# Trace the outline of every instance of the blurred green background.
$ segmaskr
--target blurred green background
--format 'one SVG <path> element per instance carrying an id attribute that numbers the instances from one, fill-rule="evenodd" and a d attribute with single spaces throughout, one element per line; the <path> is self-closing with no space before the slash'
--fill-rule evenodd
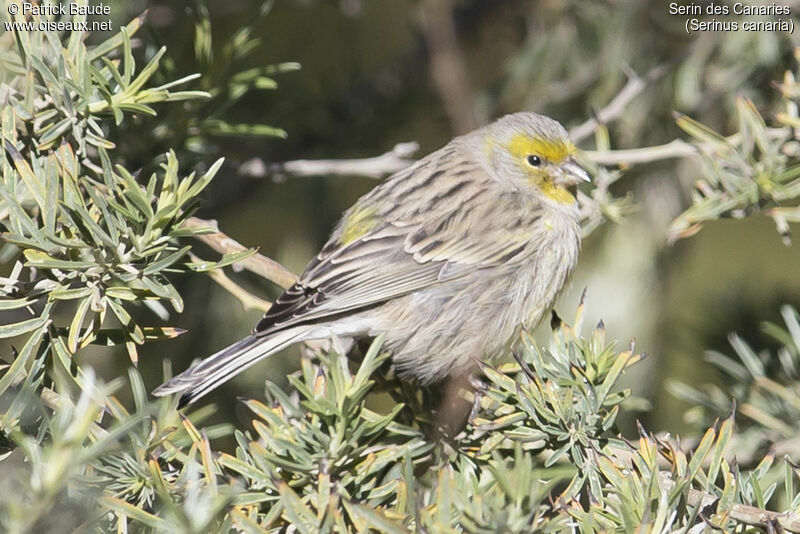
<path id="1" fill-rule="evenodd" d="M 299 273 L 327 237 L 341 212 L 376 183 L 364 177 L 251 177 L 245 171 L 256 157 L 266 164 L 302 158 L 358 158 L 378 155 L 407 140 L 420 143 L 418 157 L 438 148 L 458 133 L 509 112 L 531 110 L 553 116 L 569 128 L 585 121 L 617 95 L 632 72 L 642 76 L 660 66 L 665 73 L 649 85 L 608 128 L 612 148 L 634 148 L 664 143 L 682 135 L 670 114 L 676 109 L 726 134 L 736 131 L 734 101 L 737 96 L 750 97 L 767 118 L 780 96 L 771 84 L 794 66 L 798 34 L 771 32 L 684 33 L 684 17 L 669 15 L 668 2 L 632 0 L 587 1 L 477 0 L 279 0 L 262 19 L 253 22 L 265 6 L 255 1 L 229 0 L 203 6 L 181 2 L 112 2 L 115 28 L 148 8 L 147 25 L 137 39 L 141 56 L 165 43 L 171 63 L 165 80 L 198 71 L 207 74 L 197 88 L 225 85 L 238 70 L 290 61 L 302 64 L 301 70 L 276 75 L 277 90 L 251 90 L 233 106 L 201 110 L 232 123 L 266 124 L 286 130 L 287 138 L 179 134 L 197 108 L 163 105 L 164 116 L 141 119 L 115 135 L 118 157 L 147 168 L 155 155 L 172 147 L 180 152 L 182 164 L 207 165 L 220 156 L 227 158 L 198 216 L 219 220 L 221 230 Z M 756 347 L 770 347 L 758 328 L 763 320 L 778 320 L 781 303 L 800 305 L 800 250 L 784 246 L 771 220 L 761 216 L 708 223 L 698 235 L 668 246 L 665 232 L 670 221 L 688 206 L 691 186 L 700 168 L 693 160 L 666 160 L 632 168 L 612 189 L 617 196 L 629 194 L 638 208 L 622 225 L 604 224 L 585 240 L 578 273 L 556 308 L 569 321 L 584 287 L 588 288 L 586 328 L 604 319 L 609 337 L 625 345 L 633 337 L 650 358 L 627 378 L 636 393 L 648 399 L 654 408 L 640 415 L 650 430 L 681 431 L 692 411 L 665 390 L 669 379 L 698 384 L 718 379 L 702 359 L 706 349 L 730 353 L 727 337 L 734 330 Z M 195 276 L 177 280 L 187 308 L 169 322 L 189 331 L 177 340 L 144 346 L 139 364 L 151 389 L 160 383 L 162 359 L 170 359 L 175 372 L 248 333 L 260 313 L 243 311 L 240 303 L 208 278 Z M 259 365 L 207 397 L 220 406 L 219 419 L 250 419 L 235 397 L 261 395 L 265 378 L 281 383 L 296 364 L 297 350 Z M 228 63 L 225 49 L 236 32 L 250 23 L 259 44 L 247 55 Z M 111 360 L 105 350 L 87 356 L 108 376 L 121 374 L 128 361 L 124 355 Z M 243 272 L 235 278 L 258 296 L 273 299 L 278 289 Z M 206 19 L 212 39 L 204 60 L 195 45 L 195 26 Z M 787 2 L 794 14 L 800 12 L 800 2 Z M 153 126 L 166 121 L 168 130 L 154 131 Z M 596 148 L 590 137 L 581 148 Z"/>

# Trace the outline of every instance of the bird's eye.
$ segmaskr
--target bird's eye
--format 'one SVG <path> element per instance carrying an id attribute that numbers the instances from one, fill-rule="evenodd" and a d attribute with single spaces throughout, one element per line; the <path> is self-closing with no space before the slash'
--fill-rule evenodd
<path id="1" fill-rule="evenodd" d="M 538 167 L 541 165 L 542 161 L 540 157 L 536 155 L 528 155 L 526 159 L 527 163 L 532 166 L 534 167 Z"/>

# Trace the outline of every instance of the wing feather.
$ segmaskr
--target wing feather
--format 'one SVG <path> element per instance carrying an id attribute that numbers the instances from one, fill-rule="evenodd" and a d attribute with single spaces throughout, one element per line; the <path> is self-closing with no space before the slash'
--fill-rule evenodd
<path id="1" fill-rule="evenodd" d="M 530 234 L 530 226 L 540 214 L 540 208 L 532 198 L 515 191 L 493 191 L 492 202 L 474 201 L 491 188 L 500 187 L 477 162 L 468 167 L 463 164 L 455 173 L 440 172 L 441 166 L 423 160 L 410 169 L 391 178 L 360 199 L 351 210 L 373 209 L 377 223 L 355 241 L 343 243 L 341 222 L 319 254 L 308 266 L 297 283 L 280 296 L 254 329 L 254 333 L 265 334 L 291 326 L 322 321 L 351 311 L 368 308 L 448 280 L 468 275 L 480 269 L 524 258 L 530 247 L 536 245 Z M 401 204 L 392 201 L 397 190 L 408 192 Z M 508 225 L 508 210 L 519 210 L 514 224 Z M 449 162 L 453 153 L 447 153 Z"/>

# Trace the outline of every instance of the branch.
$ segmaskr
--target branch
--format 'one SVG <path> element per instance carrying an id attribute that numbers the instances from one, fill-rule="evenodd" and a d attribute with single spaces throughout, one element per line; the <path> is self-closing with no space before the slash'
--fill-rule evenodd
<path id="1" fill-rule="evenodd" d="M 271 174 L 277 177 L 287 174 L 295 176 L 350 175 L 363 176 L 378 179 L 403 169 L 414 163 L 410 157 L 420 148 L 416 142 L 398 143 L 391 151 L 375 157 L 360 159 L 344 159 L 296 160 L 279 163 L 266 164 L 262 159 L 254 158 L 243 163 L 239 169 L 240 174 L 259 178 Z M 597 112 L 594 117 L 572 129 L 570 135 L 574 142 L 578 143 L 593 133 L 599 125 L 615 120 L 623 113 L 628 104 L 646 88 L 648 84 L 661 77 L 667 71 L 663 65 L 650 70 L 643 78 L 633 73 L 629 73 L 629 81 L 607 106 Z M 663 145 L 628 150 L 598 151 L 583 151 L 589 159 L 601 165 L 630 164 L 644 163 L 666 159 L 690 156 L 696 154 L 696 148 L 691 144 L 681 140 L 676 140 Z"/>
<path id="2" fill-rule="evenodd" d="M 757 526 L 768 529 L 777 525 L 789 532 L 800 533 L 800 518 L 795 514 L 774 512 L 743 504 L 733 504 L 730 513 L 731 518 L 742 523 L 753 526 Z M 687 501 L 690 506 L 697 506 L 703 508 L 714 504 L 719 498 L 695 489 L 689 489 Z M 659 473 L 661 481 L 669 490 L 675 485 L 668 473 L 663 471 Z"/>
<path id="3" fill-rule="evenodd" d="M 777 525 L 789 532 L 800 533 L 800 515 L 788 512 L 779 512 L 771 511 L 744 504 L 734 503 L 730 509 L 730 517 L 738 522 L 767 529 L 770 533 L 769 527 Z M 701 509 L 713 505 L 718 501 L 718 497 L 711 494 L 689 487 L 687 494 L 687 505 Z M 623 459 L 628 463 L 632 463 L 634 451 L 626 447 L 610 446 L 611 456 Z M 659 484 L 662 490 L 671 491 L 676 484 L 668 470 L 658 470 Z M 663 467 L 670 467 L 669 462 Z"/>
<path id="4" fill-rule="evenodd" d="M 629 79 L 627 83 L 623 88 L 612 100 L 609 104 L 595 114 L 595 117 L 584 122 L 570 131 L 570 136 L 575 143 L 578 143 L 592 134 L 599 125 L 608 123 L 616 119 L 622 114 L 629 103 L 644 90 L 647 85 L 659 78 L 666 72 L 666 66 L 657 66 L 649 71 L 645 77 L 641 78 L 633 72 L 628 73 Z"/>
<path id="5" fill-rule="evenodd" d="M 628 149 L 604 151 L 582 151 L 586 157 L 597 164 L 608 166 L 615 165 L 630 165 L 658 161 L 668 159 L 688 157 L 696 155 L 703 150 L 710 150 L 719 145 L 708 143 L 694 144 L 678 139 L 676 139 L 665 144 L 633 149 Z M 787 128 L 766 128 L 766 135 L 773 140 L 780 139 L 787 136 Z M 741 141 L 741 135 L 737 133 L 725 138 L 725 142 L 729 145 L 738 145 Z"/>
<path id="6" fill-rule="evenodd" d="M 277 177 L 284 175 L 303 176 L 338 175 L 354 175 L 379 179 L 410 166 L 415 161 L 409 158 L 420 148 L 416 142 L 398 143 L 392 150 L 376 157 L 360 159 L 341 159 L 297 160 L 268 164 L 256 157 L 243 163 L 239 169 L 241 175 L 260 178 L 270 174 Z M 643 78 L 631 73 L 628 82 L 607 106 L 597 112 L 595 117 L 574 128 L 570 134 L 576 143 L 591 135 L 599 125 L 612 121 L 619 117 L 630 102 L 643 91 L 648 84 L 662 76 L 666 69 L 662 66 L 651 69 Z M 666 145 L 639 149 L 599 152 L 590 150 L 584 152 L 591 160 L 601 164 L 636 163 L 648 162 L 671 157 L 685 157 L 694 153 L 693 145 L 677 140 Z"/>
<path id="7" fill-rule="evenodd" d="M 294 176 L 348 175 L 364 176 L 377 179 L 392 174 L 405 168 L 414 163 L 414 159 L 407 159 L 420 149 L 417 142 L 398 143 L 392 150 L 379 156 L 362 159 L 344 159 L 296 160 L 279 163 L 265 164 L 262 160 L 254 158 L 242 164 L 240 168 L 240 173 L 247 176 L 256 177 L 263 177 L 269 174 L 280 176 L 286 174 L 290 174 Z"/>
<path id="8" fill-rule="evenodd" d="M 234 264 L 247 270 L 284 288 L 288 288 L 297 281 L 297 276 L 277 262 L 259 253 L 256 253 Z M 218 231 L 214 233 L 195 235 L 195 238 L 205 243 L 220 254 L 247 250 L 249 249 L 218 230 L 217 222 L 213 220 L 205 220 L 195 217 L 191 217 L 184 222 L 185 227 L 196 229 L 207 228 L 211 227 Z"/>
<path id="9" fill-rule="evenodd" d="M 420 19 L 422 31 L 428 51 L 430 74 L 448 116 L 452 128 L 458 135 L 472 130 L 486 122 L 484 117 L 479 117 L 476 111 L 475 101 L 463 55 L 458 43 L 453 16 L 454 4 L 453 0 L 424 0 L 420 6 Z"/>
<path id="10" fill-rule="evenodd" d="M 271 307 L 272 303 L 266 300 L 260 298 L 252 294 L 240 286 L 228 277 L 222 269 L 212 269 L 205 272 L 209 277 L 224 289 L 240 301 L 245 311 L 252 309 L 256 309 L 265 312 Z M 203 261 L 195 255 L 190 252 L 190 257 L 195 261 Z"/>
<path id="11" fill-rule="evenodd" d="M 690 157 L 698 154 L 698 147 L 680 139 L 676 139 L 665 144 L 648 147 L 603 151 L 586 150 L 582 152 L 587 158 L 595 163 L 607 166 L 624 164 L 631 165 L 676 158 Z"/>
<path id="12" fill-rule="evenodd" d="M 290 287 L 298 277 L 275 261 L 258 253 L 234 264 L 283 287 Z M 257 309 L 265 312 L 271 307 L 272 303 L 251 294 L 233 281 L 221 269 L 206 271 L 210 277 L 227 291 L 240 301 L 245 309 Z M 221 254 L 245 250 L 245 247 L 223 233 L 219 231 L 213 234 L 198 235 L 194 237 L 204 242 Z M 198 228 L 217 227 L 216 221 L 190 217 L 184 224 L 189 227 Z M 313 351 L 325 350 L 328 342 L 316 340 L 305 340 L 302 345 Z M 194 255 L 189 253 L 193 260 L 202 261 Z"/>

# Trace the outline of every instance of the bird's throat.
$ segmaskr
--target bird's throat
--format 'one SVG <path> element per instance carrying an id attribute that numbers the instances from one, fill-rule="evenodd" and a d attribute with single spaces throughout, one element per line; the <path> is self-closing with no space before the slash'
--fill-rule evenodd
<path id="1" fill-rule="evenodd" d="M 569 188 L 557 185 L 550 181 L 544 180 L 539 187 L 544 195 L 554 201 L 560 204 L 573 204 L 576 200 L 575 194 L 577 189 L 574 186 Z"/>

